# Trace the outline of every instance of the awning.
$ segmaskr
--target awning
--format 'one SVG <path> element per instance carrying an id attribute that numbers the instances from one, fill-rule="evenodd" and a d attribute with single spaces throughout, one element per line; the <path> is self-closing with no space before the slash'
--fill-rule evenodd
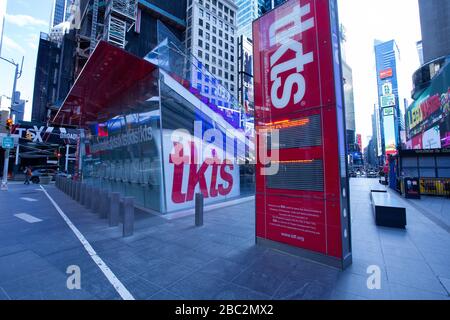
<path id="1" fill-rule="evenodd" d="M 104 41 L 100 41 L 84 67 L 57 114 L 51 122 L 55 125 L 85 126 L 93 122 L 102 122 L 120 114 L 129 113 L 134 110 L 138 111 L 142 102 L 158 95 L 157 76 L 154 71 L 158 68 L 145 60 L 131 54 Z"/>

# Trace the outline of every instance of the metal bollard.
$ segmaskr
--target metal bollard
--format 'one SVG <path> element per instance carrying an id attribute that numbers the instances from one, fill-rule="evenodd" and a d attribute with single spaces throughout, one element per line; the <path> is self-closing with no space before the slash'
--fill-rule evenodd
<path id="1" fill-rule="evenodd" d="M 86 190 L 86 195 L 85 206 L 87 209 L 91 209 L 92 205 L 92 193 L 93 189 L 91 185 L 87 185 Z"/>
<path id="2" fill-rule="evenodd" d="M 102 219 L 106 219 L 108 215 L 109 207 L 109 199 L 108 192 L 104 190 L 101 190 L 100 194 L 100 198 L 99 200 L 100 204 L 99 213 L 99 217 Z"/>
<path id="3" fill-rule="evenodd" d="M 92 211 L 95 213 L 99 213 L 100 203 L 100 189 L 96 187 L 94 187 L 92 193 L 92 203 L 91 208 L 92 206 Z"/>
<path id="4" fill-rule="evenodd" d="M 110 193 L 110 198 L 109 219 L 109 226 L 111 227 L 115 227 L 119 225 L 120 204 L 120 193 L 119 193 L 114 192 Z"/>
<path id="5" fill-rule="evenodd" d="M 68 196 L 71 197 L 72 197 L 72 194 L 74 185 L 74 181 L 71 179 L 70 181 L 69 179 L 69 183 Z"/>
<path id="6" fill-rule="evenodd" d="M 195 196 L 195 225 L 198 227 L 203 226 L 203 217 L 204 205 L 204 201 L 203 194 L 201 193 L 197 193 Z"/>
<path id="7" fill-rule="evenodd" d="M 124 197 L 123 200 L 124 213 L 123 222 L 123 237 L 128 237 L 133 235 L 134 231 L 134 216 L 135 212 L 134 205 L 134 198 L 132 197 Z"/>
<path id="8" fill-rule="evenodd" d="M 81 186 L 80 200 L 80 204 L 84 206 L 86 203 L 86 190 L 87 192 L 86 187 L 87 187 L 86 183 L 82 183 Z"/>
<path id="9" fill-rule="evenodd" d="M 80 201 L 80 189 L 81 185 L 80 181 L 76 181 L 75 188 L 75 193 L 74 200 L 78 202 Z"/>
<path id="10" fill-rule="evenodd" d="M 70 197 L 74 200 L 75 200 L 76 186 L 76 182 L 77 181 L 73 180 L 72 181 L 71 185 L 72 184 L 71 188 Z"/>

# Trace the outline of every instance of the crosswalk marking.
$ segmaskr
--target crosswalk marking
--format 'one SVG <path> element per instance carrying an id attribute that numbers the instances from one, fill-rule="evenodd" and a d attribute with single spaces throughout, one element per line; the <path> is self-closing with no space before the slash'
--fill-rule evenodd
<path id="1" fill-rule="evenodd" d="M 19 199 L 30 202 L 34 202 L 39 201 L 37 199 L 25 197 L 23 197 Z"/>
<path id="2" fill-rule="evenodd" d="M 14 216 L 25 221 L 29 223 L 36 223 L 44 221 L 40 219 L 26 213 L 21 213 L 19 214 L 15 214 Z"/>

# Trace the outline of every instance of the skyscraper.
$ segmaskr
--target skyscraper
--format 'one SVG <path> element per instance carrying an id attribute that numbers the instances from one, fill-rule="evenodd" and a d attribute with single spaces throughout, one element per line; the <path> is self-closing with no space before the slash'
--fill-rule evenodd
<path id="1" fill-rule="evenodd" d="M 421 23 L 424 63 L 426 63 L 443 56 L 450 55 L 450 1 L 446 0 L 419 0 L 420 17 Z"/>
<path id="2" fill-rule="evenodd" d="M 400 140 L 400 131 L 402 114 L 399 103 L 403 104 L 403 100 L 399 98 L 399 90 L 397 72 L 400 57 L 400 53 L 397 45 L 394 40 L 383 42 L 376 40 L 374 48 L 375 50 L 376 65 L 378 92 L 380 111 L 380 122 L 382 139 L 383 153 L 386 160 L 388 155 L 396 153 Z"/>
<path id="3" fill-rule="evenodd" d="M 288 0 L 263 0 L 262 7 L 262 9 L 263 13 L 264 13 L 273 9 L 278 6 L 287 1 Z"/>
<path id="4" fill-rule="evenodd" d="M 72 0 L 55 0 L 54 3 L 53 13 L 52 16 L 51 27 L 53 27 L 63 22 L 68 18 L 69 10 Z"/>
<path id="5" fill-rule="evenodd" d="M 187 16 L 186 48 L 197 58 L 200 64 L 198 68 L 206 68 L 217 80 L 219 84 L 235 97 L 237 97 L 237 64 L 238 60 L 237 51 L 237 32 L 236 19 L 237 7 L 233 0 L 194 0 L 188 1 Z M 193 76 L 192 81 L 194 86 L 206 97 L 210 98 L 222 108 L 223 100 L 216 101 L 219 93 L 211 91 L 211 79 L 205 78 L 195 70 L 193 70 Z"/>
<path id="6" fill-rule="evenodd" d="M 264 8 L 264 0 L 237 0 L 236 3 L 238 7 L 237 18 L 238 36 L 243 35 L 248 39 L 252 39 L 252 24 L 253 20 L 257 19 L 262 13 L 262 9 Z"/>

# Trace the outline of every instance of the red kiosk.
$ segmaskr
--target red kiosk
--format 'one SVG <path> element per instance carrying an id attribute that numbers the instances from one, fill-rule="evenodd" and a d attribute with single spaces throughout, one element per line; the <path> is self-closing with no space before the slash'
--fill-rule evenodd
<path id="1" fill-rule="evenodd" d="M 257 243 L 273 247 L 340 268 L 344 268 L 351 264 L 350 210 L 346 155 L 344 110 L 337 5 L 335 0 L 290 0 L 255 21 L 253 25 L 254 44 L 255 96 L 255 124 L 258 135 L 258 145 L 267 145 L 268 156 L 260 149 L 257 155 L 256 190 L 256 233 Z"/>

